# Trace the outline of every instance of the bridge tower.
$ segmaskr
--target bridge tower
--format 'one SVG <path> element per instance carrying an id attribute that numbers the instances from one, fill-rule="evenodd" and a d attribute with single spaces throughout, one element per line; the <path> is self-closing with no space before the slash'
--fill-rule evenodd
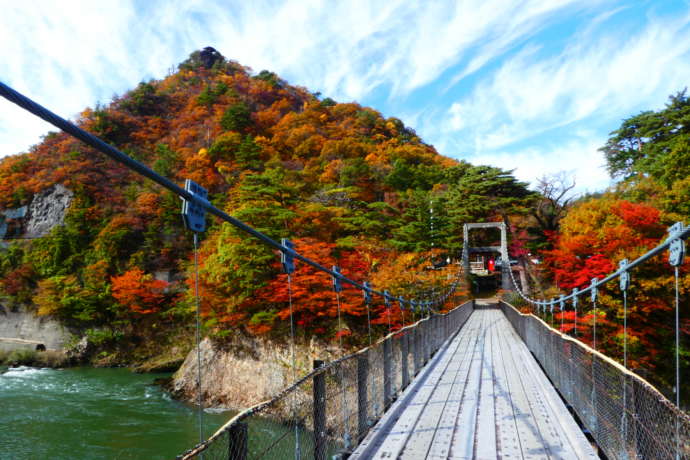
<path id="1" fill-rule="evenodd" d="M 473 252 L 489 252 L 491 251 L 499 253 L 501 257 L 501 290 L 512 290 L 512 285 L 510 277 L 510 264 L 507 247 L 507 230 L 504 222 L 489 222 L 485 223 L 466 223 L 463 228 L 464 240 L 462 257 L 464 270 L 467 275 L 470 271 L 469 255 Z M 500 246 L 474 247 L 469 247 L 469 231 L 477 228 L 499 228 L 501 232 Z"/>

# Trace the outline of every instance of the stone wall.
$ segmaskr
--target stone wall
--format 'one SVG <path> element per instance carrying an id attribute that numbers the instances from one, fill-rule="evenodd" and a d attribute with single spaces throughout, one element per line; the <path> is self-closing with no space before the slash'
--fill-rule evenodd
<path id="1" fill-rule="evenodd" d="M 70 339 L 70 334 L 57 320 L 47 317 L 37 317 L 33 312 L 29 311 L 22 307 L 16 309 L 12 309 L 0 304 L 0 338 L 15 339 L 19 339 L 43 343 L 47 349 L 59 350 L 63 350 Z"/>

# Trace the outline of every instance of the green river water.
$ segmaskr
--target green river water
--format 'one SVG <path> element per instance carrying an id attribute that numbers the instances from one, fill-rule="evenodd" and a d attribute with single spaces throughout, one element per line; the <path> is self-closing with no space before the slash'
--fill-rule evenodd
<path id="1" fill-rule="evenodd" d="M 153 384 L 154 379 L 169 374 L 134 374 L 125 369 L 74 368 L 61 370 L 22 367 L 10 369 L 0 375 L 0 460 L 46 459 L 172 459 L 198 442 L 197 411 L 192 407 L 172 400 L 169 395 Z M 230 413 L 206 413 L 204 415 L 205 435 L 210 435 L 231 417 Z"/>

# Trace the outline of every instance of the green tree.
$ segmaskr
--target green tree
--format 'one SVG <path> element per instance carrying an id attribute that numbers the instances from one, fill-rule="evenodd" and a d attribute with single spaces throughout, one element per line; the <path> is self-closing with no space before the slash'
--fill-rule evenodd
<path id="1" fill-rule="evenodd" d="M 392 170 L 385 179 L 385 183 L 394 189 L 404 191 L 410 189 L 414 189 L 430 190 L 436 184 L 442 182 L 444 175 L 443 169 L 440 165 L 434 164 L 429 165 L 421 163 L 415 164 L 402 158 L 394 159 Z"/>
<path id="2" fill-rule="evenodd" d="M 421 190 L 409 190 L 403 204 L 402 225 L 393 230 L 392 244 L 399 250 L 417 252 L 428 251 L 433 248 L 446 247 L 448 236 L 449 226 L 445 194 L 435 194 Z"/>
<path id="3" fill-rule="evenodd" d="M 384 202 L 374 202 L 370 203 L 358 202 L 341 216 L 334 219 L 340 226 L 341 232 L 344 236 L 338 240 L 339 246 L 351 246 L 352 237 L 358 237 L 377 238 L 383 240 L 389 240 L 392 236 L 392 230 L 400 225 L 399 216 L 399 211 L 395 208 Z"/>
<path id="4" fill-rule="evenodd" d="M 228 107 L 222 117 L 220 123 L 222 128 L 228 131 L 241 131 L 248 127 L 251 123 L 251 113 L 249 108 L 245 102 L 238 102 Z"/>
<path id="5" fill-rule="evenodd" d="M 205 86 L 203 90 L 199 94 L 197 101 L 200 105 L 204 105 L 208 107 L 212 106 L 216 102 L 219 97 L 227 92 L 229 88 L 225 83 L 220 82 L 214 86 L 210 85 Z"/>
<path id="6" fill-rule="evenodd" d="M 273 87 L 277 87 L 281 86 L 281 81 L 279 77 L 274 73 L 267 70 L 262 70 L 253 78 L 264 81 L 268 83 Z"/>
<path id="7" fill-rule="evenodd" d="M 297 215 L 293 209 L 297 201 L 299 191 L 288 171 L 280 167 L 273 167 L 259 174 L 251 174 L 245 175 L 240 185 L 237 200 L 238 206 L 234 213 L 237 218 L 251 225 L 258 230 L 267 234 L 273 238 L 287 237 L 292 233 L 290 224 Z"/>
<path id="8" fill-rule="evenodd" d="M 605 146 L 601 148 L 605 155 L 609 172 L 612 177 L 630 178 L 637 175 L 649 175 L 668 187 L 675 181 L 688 176 L 690 172 L 690 101 L 685 90 L 671 96 L 665 108 L 657 112 L 646 111 L 624 120 L 620 128 L 612 133 Z"/>
<path id="9" fill-rule="evenodd" d="M 527 188 L 527 183 L 518 181 L 512 174 L 512 172 L 489 166 L 474 166 L 467 163 L 461 164 L 446 171 L 449 188 L 446 196 L 449 227 L 447 246 L 457 248 L 462 247 L 463 225 L 469 222 L 479 222 L 503 219 L 512 214 L 523 214 L 536 195 Z"/>
<path id="10" fill-rule="evenodd" d="M 140 82 L 138 87 L 127 94 L 120 102 L 120 108 L 129 112 L 134 115 L 150 116 L 159 114 L 164 112 L 165 108 L 164 104 L 166 100 L 165 96 L 158 94 L 155 86 L 150 82 Z"/>
<path id="11" fill-rule="evenodd" d="M 261 155 L 262 151 L 260 146 L 255 143 L 251 135 L 246 135 L 245 137 L 239 146 L 235 155 L 237 164 L 241 169 L 248 169 L 256 171 L 261 170 L 263 166 L 261 159 Z"/>
<path id="12" fill-rule="evenodd" d="M 155 172 L 167 177 L 171 176 L 178 166 L 179 160 L 177 154 L 172 150 L 171 150 L 167 144 L 159 143 L 156 147 L 156 155 L 157 157 L 152 166 Z"/>

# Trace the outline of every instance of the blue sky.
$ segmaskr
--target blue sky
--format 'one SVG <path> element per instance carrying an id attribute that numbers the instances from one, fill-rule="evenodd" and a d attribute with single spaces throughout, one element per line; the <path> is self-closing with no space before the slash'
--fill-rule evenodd
<path id="1" fill-rule="evenodd" d="M 354 1 L 287 1 L 281 2 L 192 0 L 184 2 L 156 1 L 35 1 L 5 2 L 0 20 L 0 41 L 3 45 L 0 79 L 65 117 L 73 117 L 87 106 L 105 103 L 144 80 L 163 77 L 194 50 L 211 45 L 228 57 L 256 70 L 271 69 L 292 84 L 303 86 L 340 101 L 356 101 L 402 120 L 446 156 L 513 169 L 519 178 L 531 182 L 545 174 L 567 171 L 575 176 L 579 192 L 600 190 L 611 184 L 599 149 L 622 120 L 643 110 L 662 108 L 669 95 L 690 85 L 690 3 L 686 0 L 628 1 L 574 0 Z M 28 150 L 50 127 L 0 99 L 0 157 Z"/>

